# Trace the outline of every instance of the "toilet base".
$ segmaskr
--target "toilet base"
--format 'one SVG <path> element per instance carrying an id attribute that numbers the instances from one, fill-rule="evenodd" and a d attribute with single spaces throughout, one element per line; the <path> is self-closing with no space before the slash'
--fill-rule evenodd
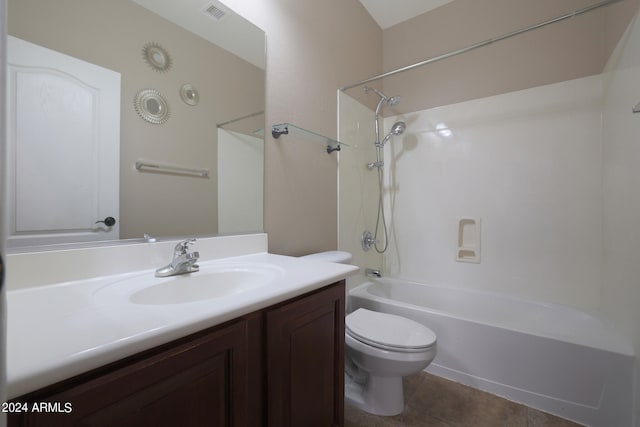
<path id="1" fill-rule="evenodd" d="M 364 384 L 355 381 L 345 373 L 345 398 L 346 402 L 364 411 L 375 415 L 388 416 L 398 415 L 404 411 L 404 405 L 403 384 L 402 377 L 378 377 L 370 375 Z"/>

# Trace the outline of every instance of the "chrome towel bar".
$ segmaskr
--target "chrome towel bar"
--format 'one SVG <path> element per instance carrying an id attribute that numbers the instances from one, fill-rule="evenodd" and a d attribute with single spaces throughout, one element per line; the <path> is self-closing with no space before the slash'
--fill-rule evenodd
<path id="1" fill-rule="evenodd" d="M 172 174 L 209 178 L 209 169 L 202 169 L 190 168 L 172 165 L 163 164 L 155 162 L 139 160 L 135 162 L 135 170 L 141 171 Z"/>

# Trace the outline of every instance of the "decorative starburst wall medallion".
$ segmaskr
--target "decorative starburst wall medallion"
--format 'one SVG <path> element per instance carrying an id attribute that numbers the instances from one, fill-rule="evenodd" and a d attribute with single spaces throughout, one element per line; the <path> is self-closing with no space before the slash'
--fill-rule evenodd
<path id="1" fill-rule="evenodd" d="M 165 72 L 169 70 L 172 65 L 172 61 L 170 56 L 166 50 L 156 42 L 149 42 L 143 47 L 142 51 L 145 62 L 155 70 L 159 72 Z"/>

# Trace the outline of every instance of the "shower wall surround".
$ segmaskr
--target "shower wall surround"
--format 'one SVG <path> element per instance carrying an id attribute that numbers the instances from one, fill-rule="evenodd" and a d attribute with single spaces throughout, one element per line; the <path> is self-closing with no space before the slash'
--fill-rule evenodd
<path id="1" fill-rule="evenodd" d="M 604 234 L 604 264 L 601 297 L 602 312 L 618 327 L 623 334 L 631 339 L 635 347 L 637 358 L 640 353 L 640 289 L 638 282 L 640 271 L 638 259 L 637 243 L 640 239 L 640 229 L 637 222 L 640 217 L 640 169 L 638 165 L 640 157 L 640 114 L 631 114 L 631 109 L 640 99 L 640 23 L 637 15 L 619 44 L 604 73 L 605 100 L 603 120 L 604 216 L 603 226 Z M 636 402 L 640 402 L 640 363 L 636 363 Z M 636 403 L 635 426 L 640 426 L 640 403 Z"/>
<path id="2" fill-rule="evenodd" d="M 374 233 L 378 202 L 378 183 L 376 171 L 366 168 L 367 164 L 376 160 L 374 113 L 370 110 L 343 92 L 339 91 L 338 96 L 339 119 L 338 128 L 339 139 L 348 146 L 339 153 L 338 192 L 338 247 L 353 254 L 353 264 L 365 268 L 381 269 L 383 265 L 383 258 L 373 247 L 367 252 L 363 251 L 360 241 L 363 232 L 367 230 Z M 352 277 L 347 280 L 348 287 L 354 287 L 359 278 Z"/>
<path id="3" fill-rule="evenodd" d="M 406 135 L 387 145 L 385 152 L 387 188 L 391 188 L 388 211 L 391 217 L 392 243 L 385 260 L 387 274 L 423 281 L 503 292 L 590 309 L 597 308 L 600 290 L 602 257 L 602 153 L 601 126 L 602 80 L 599 75 L 426 110 L 385 119 L 385 129 L 399 118 L 407 123 Z M 456 263 L 458 217 L 481 217 L 482 257 L 480 264 Z"/>
<path id="4" fill-rule="evenodd" d="M 390 247 L 384 258 L 384 273 L 416 280 L 502 292 L 591 309 L 598 308 L 602 265 L 602 189 L 601 154 L 602 77 L 594 76 L 417 112 L 385 118 L 385 130 L 399 118 L 407 123 L 407 132 L 385 146 L 386 209 L 391 231 Z M 364 166 L 376 157 L 373 147 L 373 111 L 340 92 L 340 138 L 350 146 L 340 154 L 340 248 L 367 257 L 359 246 L 359 235 L 364 229 L 374 229 L 377 198 L 376 176 Z M 482 219 L 482 258 L 479 264 L 456 262 L 458 218 L 470 216 Z M 375 258 L 366 258 L 377 267 Z"/>

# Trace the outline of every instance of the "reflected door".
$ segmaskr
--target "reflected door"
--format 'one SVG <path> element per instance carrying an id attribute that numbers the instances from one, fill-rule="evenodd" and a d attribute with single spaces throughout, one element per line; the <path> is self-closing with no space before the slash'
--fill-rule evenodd
<path id="1" fill-rule="evenodd" d="M 86 241 L 119 239 L 119 193 L 120 83 L 120 74 L 98 66 L 10 36 L 8 40 L 8 81 L 7 114 L 9 223 L 7 245 L 12 247 Z"/>

